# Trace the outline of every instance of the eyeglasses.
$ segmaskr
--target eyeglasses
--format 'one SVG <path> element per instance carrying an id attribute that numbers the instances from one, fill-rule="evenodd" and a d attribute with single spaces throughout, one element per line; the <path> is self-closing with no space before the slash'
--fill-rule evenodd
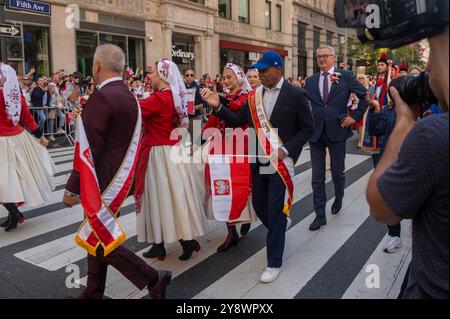
<path id="1" fill-rule="evenodd" d="M 326 60 L 330 57 L 335 56 L 333 55 L 319 55 L 317 56 L 318 60 Z"/>
<path id="2" fill-rule="evenodd" d="M 194 75 L 195 74 L 186 74 L 185 77 L 192 77 L 193 79 Z"/>

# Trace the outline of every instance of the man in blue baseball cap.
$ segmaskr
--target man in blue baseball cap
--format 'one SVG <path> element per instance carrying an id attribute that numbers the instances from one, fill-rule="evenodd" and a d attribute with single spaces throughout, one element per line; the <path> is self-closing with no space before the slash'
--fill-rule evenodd
<path id="1" fill-rule="evenodd" d="M 263 151 L 266 156 L 266 164 L 260 158 L 257 163 L 251 163 L 252 175 L 252 200 L 253 206 L 259 218 L 268 230 L 267 241 L 267 253 L 268 265 L 259 280 L 263 283 L 271 283 L 279 277 L 281 271 L 285 244 L 285 234 L 291 222 L 290 216 L 292 203 L 294 166 L 297 161 L 304 146 L 312 136 L 314 129 L 314 123 L 307 92 L 301 88 L 292 86 L 283 76 L 284 65 L 282 57 L 273 51 L 264 54 L 260 61 L 251 67 L 258 70 L 262 85 L 251 93 L 247 104 L 236 113 L 228 110 L 226 106 L 221 104 L 219 95 L 205 88 L 201 92 L 202 97 L 214 110 L 214 114 L 233 127 L 240 127 L 248 124 L 259 133 L 264 132 L 266 139 L 259 137 Z M 255 150 L 249 148 L 248 155 L 255 155 Z M 269 141 L 270 153 L 266 149 L 265 141 Z M 269 157 L 271 165 L 267 166 Z M 270 138 L 274 136 L 279 138 Z"/>

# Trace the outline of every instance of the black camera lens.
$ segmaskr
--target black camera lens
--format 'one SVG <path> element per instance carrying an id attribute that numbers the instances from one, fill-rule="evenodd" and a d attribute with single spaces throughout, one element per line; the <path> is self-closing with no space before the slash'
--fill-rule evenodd
<path id="1" fill-rule="evenodd" d="M 392 80 L 390 86 L 395 87 L 398 91 L 403 100 L 410 106 L 415 105 L 419 106 L 423 108 L 429 108 L 433 104 L 438 104 L 438 101 L 433 92 L 429 84 L 429 76 L 428 72 L 422 72 L 421 74 L 417 75 L 400 77 L 396 79 Z"/>

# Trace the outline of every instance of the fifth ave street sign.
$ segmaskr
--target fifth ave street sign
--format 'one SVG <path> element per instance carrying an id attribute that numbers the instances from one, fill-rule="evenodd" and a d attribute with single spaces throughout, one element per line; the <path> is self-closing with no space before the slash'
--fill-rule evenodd
<path id="1" fill-rule="evenodd" d="M 7 25 L 0 24 L 0 36 L 7 36 L 20 37 L 21 35 L 20 27 L 17 26 Z"/>

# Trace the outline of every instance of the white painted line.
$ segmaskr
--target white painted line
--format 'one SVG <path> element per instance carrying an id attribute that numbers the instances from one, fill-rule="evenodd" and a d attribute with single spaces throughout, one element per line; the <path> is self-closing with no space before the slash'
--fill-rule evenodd
<path id="1" fill-rule="evenodd" d="M 385 236 L 352 283 L 343 296 L 343 299 L 385 299 L 389 298 L 390 292 L 396 293 L 395 299 L 399 295 L 404 276 L 400 276 L 400 273 L 405 272 L 408 266 L 411 255 L 412 238 L 409 230 L 411 223 L 409 220 L 402 222 L 402 241 L 404 246 L 400 250 L 393 254 L 388 254 L 383 252 L 388 235 Z M 380 271 L 380 288 L 369 288 L 366 284 L 366 280 L 371 273 L 366 271 L 369 265 L 376 265 Z"/>

